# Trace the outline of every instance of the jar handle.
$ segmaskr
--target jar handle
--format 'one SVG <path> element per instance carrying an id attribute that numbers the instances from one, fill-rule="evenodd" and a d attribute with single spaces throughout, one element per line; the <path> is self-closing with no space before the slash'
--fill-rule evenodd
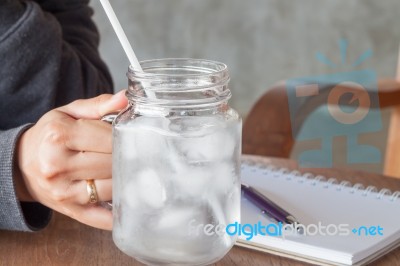
<path id="1" fill-rule="evenodd" d="M 101 121 L 108 122 L 106 123 L 112 124 L 115 119 L 119 113 L 112 113 L 108 114 L 102 117 L 101 120 Z"/>
<path id="2" fill-rule="evenodd" d="M 101 118 L 101 121 L 103 121 L 107 123 L 112 124 L 116 117 L 117 117 L 118 113 L 111 113 L 106 115 Z M 99 202 L 99 203 L 102 207 L 106 209 L 111 210 L 113 209 L 112 202 L 113 201 L 106 201 L 104 202 Z"/>

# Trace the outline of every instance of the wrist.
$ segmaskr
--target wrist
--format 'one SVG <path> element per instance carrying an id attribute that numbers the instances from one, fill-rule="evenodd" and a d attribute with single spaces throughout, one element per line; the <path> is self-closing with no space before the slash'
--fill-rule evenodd
<path id="1" fill-rule="evenodd" d="M 16 144 L 16 148 L 14 156 L 13 175 L 15 191 L 17 197 L 19 201 L 26 202 L 31 202 L 35 201 L 29 192 L 26 186 L 20 166 L 20 159 L 22 155 L 22 140 L 27 133 L 25 130 L 25 132 L 21 134 Z"/>

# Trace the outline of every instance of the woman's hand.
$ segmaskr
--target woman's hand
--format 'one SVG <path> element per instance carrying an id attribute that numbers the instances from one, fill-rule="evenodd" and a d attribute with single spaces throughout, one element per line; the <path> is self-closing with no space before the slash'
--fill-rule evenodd
<path id="1" fill-rule="evenodd" d="M 68 105 L 53 110 L 47 113 L 31 128 L 21 136 L 18 146 L 18 165 L 20 173 L 20 181 L 15 183 L 22 185 L 17 190 L 17 195 L 21 201 L 28 200 L 33 200 L 84 223 L 98 228 L 112 230 L 112 213 L 108 210 L 96 205 L 90 204 L 86 180 L 93 179 L 96 187 L 99 201 L 110 201 L 112 197 L 111 163 L 112 142 L 111 125 L 99 120 L 104 115 L 124 108 L 128 103 L 122 91 L 115 95 L 103 95 L 87 100 L 78 100 Z"/>

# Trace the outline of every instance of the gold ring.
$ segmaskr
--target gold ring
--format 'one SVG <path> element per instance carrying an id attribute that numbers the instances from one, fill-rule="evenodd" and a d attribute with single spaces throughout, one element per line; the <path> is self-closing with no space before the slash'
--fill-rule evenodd
<path id="1" fill-rule="evenodd" d="M 95 184 L 93 179 L 89 179 L 91 180 L 86 180 L 87 184 L 87 191 L 89 195 L 89 203 L 94 204 L 96 204 L 98 201 L 98 196 Z"/>

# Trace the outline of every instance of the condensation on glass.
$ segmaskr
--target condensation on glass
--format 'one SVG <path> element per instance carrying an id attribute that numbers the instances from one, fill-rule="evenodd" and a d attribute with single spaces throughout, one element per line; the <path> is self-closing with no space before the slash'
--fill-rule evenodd
<path id="1" fill-rule="evenodd" d="M 240 222 L 240 186 L 241 120 L 236 111 L 229 107 L 228 101 L 232 95 L 228 87 L 229 75 L 225 64 L 207 60 L 185 59 L 161 59 L 141 62 L 144 72 L 138 73 L 129 68 L 129 88 L 126 94 L 129 100 L 129 107 L 118 115 L 113 124 L 113 239 L 117 246 L 125 253 L 147 264 L 162 265 L 206 265 L 221 259 L 230 249 L 236 240 L 236 236 L 231 236 L 225 232 L 225 226 L 231 223 Z"/>

